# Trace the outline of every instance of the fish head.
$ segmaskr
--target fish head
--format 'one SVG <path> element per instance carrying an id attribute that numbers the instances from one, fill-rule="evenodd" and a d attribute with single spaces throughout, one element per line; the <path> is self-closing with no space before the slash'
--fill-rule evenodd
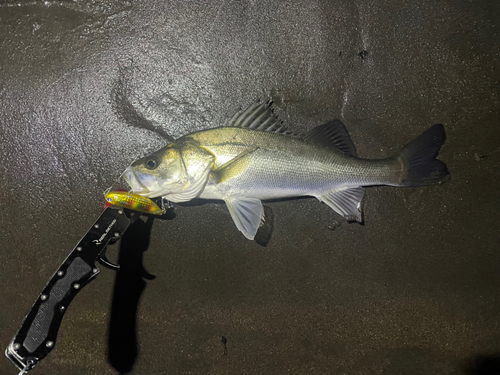
<path id="1" fill-rule="evenodd" d="M 210 152 L 189 142 L 176 142 L 136 161 L 126 169 L 123 175 L 126 182 L 130 185 L 132 192 L 149 198 L 162 197 L 174 202 L 181 202 L 190 200 L 200 193 L 205 185 L 215 158 Z"/>
<path id="2" fill-rule="evenodd" d="M 173 147 L 167 146 L 165 148 L 144 157 L 131 164 L 125 171 L 123 175 L 124 179 L 130 186 L 133 193 L 139 194 L 148 197 L 157 197 L 179 189 L 186 183 L 186 174 L 179 151 Z"/>

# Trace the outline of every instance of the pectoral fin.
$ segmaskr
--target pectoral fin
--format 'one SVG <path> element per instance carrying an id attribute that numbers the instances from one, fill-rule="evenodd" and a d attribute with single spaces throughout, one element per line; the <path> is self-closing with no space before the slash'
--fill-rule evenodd
<path id="1" fill-rule="evenodd" d="M 263 213 L 264 213 L 263 207 L 261 202 L 259 199 L 251 198 L 229 198 L 225 200 L 231 216 L 236 226 L 244 235 L 247 239 L 253 240 L 257 231 L 264 219 Z"/>
<path id="2" fill-rule="evenodd" d="M 211 172 L 211 176 L 213 180 L 217 184 L 238 176 L 244 172 L 248 167 L 251 161 L 250 155 L 259 148 L 251 148 L 253 149 L 248 149 L 226 163 Z"/>
<path id="3" fill-rule="evenodd" d="M 362 213 L 362 202 L 364 194 L 364 188 L 360 187 L 356 187 L 354 188 L 345 188 L 341 190 L 337 190 L 329 191 L 317 197 L 319 200 L 324 202 L 340 215 L 344 217 L 349 221 L 363 222 Z"/>

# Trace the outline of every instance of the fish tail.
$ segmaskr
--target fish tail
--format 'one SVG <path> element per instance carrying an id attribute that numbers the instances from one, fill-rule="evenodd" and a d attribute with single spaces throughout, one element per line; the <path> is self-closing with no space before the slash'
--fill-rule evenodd
<path id="1" fill-rule="evenodd" d="M 436 159 L 441 147 L 444 143 L 446 139 L 444 127 L 442 124 L 436 124 L 431 127 L 405 146 L 397 156 L 402 161 L 405 168 L 404 174 L 401 182 L 398 186 L 416 186 L 429 185 L 441 183 L 448 179 L 449 173 L 445 163 Z"/>

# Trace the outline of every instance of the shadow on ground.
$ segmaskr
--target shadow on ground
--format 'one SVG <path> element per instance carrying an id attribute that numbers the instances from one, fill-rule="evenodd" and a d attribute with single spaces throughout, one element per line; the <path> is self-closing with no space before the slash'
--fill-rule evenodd
<path id="1" fill-rule="evenodd" d="M 496 375 L 500 374 L 500 353 L 496 353 L 498 354 L 480 355 L 477 356 L 466 366 L 465 375 Z"/>
<path id="2" fill-rule="evenodd" d="M 123 236 L 120 245 L 118 263 L 121 267 L 117 272 L 113 295 L 108 340 L 108 359 L 113 368 L 122 374 L 130 372 L 134 365 L 138 355 L 138 343 L 136 329 L 136 325 L 139 302 L 142 294 L 147 286 L 147 280 L 154 280 L 155 276 L 148 273 L 143 267 L 143 255 L 149 246 L 151 231 L 154 219 L 148 216 L 144 219 L 140 218 L 134 222 Z M 170 209 L 161 219 L 170 220 L 176 216 Z"/>

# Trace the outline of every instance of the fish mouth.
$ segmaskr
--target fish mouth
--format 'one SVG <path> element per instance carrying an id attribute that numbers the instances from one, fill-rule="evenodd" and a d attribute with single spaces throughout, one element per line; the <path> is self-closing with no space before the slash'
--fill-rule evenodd
<path id="1" fill-rule="evenodd" d="M 131 167 L 129 166 L 123 173 L 122 175 L 127 184 L 131 187 L 133 193 L 144 194 L 148 193 L 149 189 L 141 183 L 140 179 L 138 178 Z"/>

